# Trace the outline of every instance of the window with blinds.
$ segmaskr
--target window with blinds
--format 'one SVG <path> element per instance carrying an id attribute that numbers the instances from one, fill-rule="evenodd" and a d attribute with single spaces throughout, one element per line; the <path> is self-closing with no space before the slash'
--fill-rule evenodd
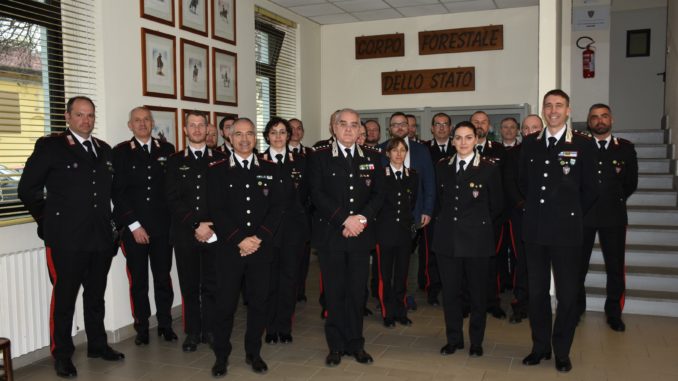
<path id="1" fill-rule="evenodd" d="M 297 98 L 297 24 L 260 7 L 255 7 L 255 45 L 256 67 L 256 122 L 258 134 L 259 149 L 266 149 L 266 143 L 261 135 L 266 124 L 274 115 L 287 119 L 298 117 Z"/>
<path id="2" fill-rule="evenodd" d="M 77 95 L 85 95 L 95 100 L 95 43 L 93 34 L 94 0 L 2 0 L 0 4 L 0 226 L 32 221 L 17 196 L 17 186 L 26 160 L 32 152 L 36 140 L 40 137 L 65 130 L 66 126 L 64 115 L 67 98 Z"/>

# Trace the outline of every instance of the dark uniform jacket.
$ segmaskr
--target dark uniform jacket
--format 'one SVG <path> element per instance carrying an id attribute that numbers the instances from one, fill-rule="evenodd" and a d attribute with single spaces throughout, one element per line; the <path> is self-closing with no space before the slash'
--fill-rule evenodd
<path id="1" fill-rule="evenodd" d="M 442 159 L 446 157 L 452 156 L 457 152 L 452 142 L 451 138 L 448 139 L 448 143 L 446 147 L 445 151 L 441 151 L 441 150 L 435 138 L 426 143 L 429 149 L 432 161 L 434 166 Z"/>
<path id="2" fill-rule="evenodd" d="M 456 172 L 458 159 L 457 155 L 439 162 L 436 167 L 439 210 L 435 218 L 435 229 L 432 250 L 438 255 L 456 257 L 489 257 L 495 255 L 494 225 L 503 208 L 503 195 L 500 170 L 498 165 L 476 154 L 460 177 Z"/>
<path id="3" fill-rule="evenodd" d="M 317 142 L 313 144 L 313 148 L 315 149 L 328 146 L 334 143 L 335 140 L 334 137 L 330 137 L 330 138 L 323 140 L 317 141 Z"/>
<path id="4" fill-rule="evenodd" d="M 225 159 L 225 155 L 219 151 L 208 148 L 202 158 L 196 159 L 190 149 L 187 148 L 169 157 L 167 164 L 167 172 L 165 178 L 165 186 L 169 210 L 171 214 L 170 243 L 175 244 L 185 244 L 197 243 L 194 237 L 195 226 L 201 222 L 209 221 L 209 217 L 207 205 L 207 169 L 209 164 L 219 160 Z"/>
<path id="5" fill-rule="evenodd" d="M 553 150 L 547 150 L 546 143 L 545 130 L 528 136 L 523 140 L 520 158 L 519 178 L 521 191 L 525 196 L 523 228 L 523 239 L 528 242 L 544 245 L 571 246 L 581 246 L 583 231 L 583 216 L 592 206 L 598 195 L 598 189 L 594 173 L 594 147 L 589 136 L 573 130 L 568 126 Z"/>
<path id="6" fill-rule="evenodd" d="M 225 250 L 226 255 L 240 258 L 238 244 L 244 239 L 255 234 L 262 241 L 260 249 L 252 255 L 245 257 L 248 261 L 268 261 L 272 260 L 271 251 L 273 241 L 284 211 L 284 190 L 278 169 L 274 163 L 258 159 L 254 154 L 249 170 L 243 169 L 235 159 L 235 155 L 210 162 L 207 173 L 207 194 L 209 213 L 209 220 L 213 222 L 213 228 L 217 236 L 217 245 Z"/>
<path id="7" fill-rule="evenodd" d="M 595 155 L 595 175 L 599 190 L 599 197 L 593 206 L 585 216 L 584 225 L 592 227 L 607 227 L 628 225 L 628 220 L 626 206 L 626 200 L 637 190 L 638 180 L 638 165 L 636 152 L 633 144 L 627 140 L 612 136 L 608 146 L 604 151 L 599 151 L 596 139 L 592 139 Z"/>
<path id="8" fill-rule="evenodd" d="M 58 249 L 72 251 L 97 251 L 110 250 L 113 256 L 113 233 L 110 207 L 113 172 L 111 149 L 109 145 L 95 137 L 91 138 L 98 158 L 94 161 L 90 155 L 70 131 L 38 139 L 33 152 L 27 161 L 19 183 L 18 193 L 20 198 L 38 224 L 38 231 L 46 246 Z"/>
<path id="9" fill-rule="evenodd" d="M 296 154 L 300 154 L 306 156 L 310 155 L 314 150 L 314 148 L 305 146 L 302 144 L 301 144 L 297 147 L 294 148 L 301 148 L 299 152 L 296 152 Z M 287 147 L 288 151 L 293 152 L 294 147 L 293 149 L 292 147 L 288 145 Z"/>
<path id="10" fill-rule="evenodd" d="M 307 214 L 310 201 L 309 183 L 308 182 L 306 166 L 307 158 L 302 154 L 294 154 L 288 150 L 285 154 L 285 158 L 281 166 L 271 156 L 270 149 L 267 149 L 260 157 L 265 161 L 273 161 L 279 168 L 280 177 L 283 181 L 284 191 L 284 212 L 282 221 L 276 235 L 276 245 L 281 247 L 283 243 L 303 243 L 309 240 L 310 236 L 310 227 Z"/>
<path id="11" fill-rule="evenodd" d="M 503 171 L 503 184 L 505 195 L 506 208 L 509 212 L 513 208 L 522 208 L 525 198 L 520 189 L 519 178 L 519 171 L 520 155 L 522 148 L 522 144 L 518 144 L 506 150 L 506 154 Z"/>
<path id="12" fill-rule="evenodd" d="M 416 201 L 419 181 L 417 173 L 413 170 L 403 167 L 402 174 L 402 180 L 398 181 L 396 175 L 393 171 L 391 165 L 384 166 L 384 203 L 377 216 L 376 223 L 377 242 L 383 246 L 390 246 L 411 245 L 412 235 L 416 232 L 415 223 L 412 214 Z"/>
<path id="13" fill-rule="evenodd" d="M 120 143 L 113 150 L 113 164 L 115 171 L 113 191 L 114 216 L 117 226 L 123 229 L 137 220 L 149 235 L 167 235 L 169 231 L 170 217 L 166 201 L 165 178 L 167 159 L 176 151 L 171 143 L 164 143 L 154 138 L 150 141 L 150 155 L 145 152 L 135 137 L 130 140 Z"/>
<path id="14" fill-rule="evenodd" d="M 501 143 L 493 141 L 486 139 L 485 143 L 484 143 L 481 155 L 482 157 L 491 159 L 492 161 L 501 166 L 503 166 L 504 160 L 505 162 L 506 149 Z"/>
<path id="15" fill-rule="evenodd" d="M 376 150 L 355 144 L 352 169 L 335 141 L 329 146 L 318 148 L 309 158 L 308 167 L 312 202 L 315 209 L 313 217 L 311 245 L 320 251 L 329 249 L 338 251 L 369 250 L 375 247 L 374 219 L 382 205 L 384 196 L 382 191 L 383 173 L 380 154 Z M 358 237 L 344 238 L 342 234 L 344 222 L 348 216 L 360 214 L 368 218 L 367 226 Z"/>

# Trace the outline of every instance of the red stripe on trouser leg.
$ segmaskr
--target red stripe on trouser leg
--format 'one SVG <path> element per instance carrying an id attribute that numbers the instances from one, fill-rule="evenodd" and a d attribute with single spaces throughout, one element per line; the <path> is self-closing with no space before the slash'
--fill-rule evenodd
<path id="1" fill-rule="evenodd" d="M 500 248 L 501 248 L 503 241 L 504 229 L 504 225 L 502 224 L 499 236 L 499 240 L 496 246 L 495 251 L 495 256 L 498 256 Z M 500 293 L 501 289 L 501 282 L 499 273 L 498 268 L 498 264 L 494 264 L 496 265 L 494 267 L 497 273 L 496 278 L 496 293 L 497 297 Z"/>
<path id="2" fill-rule="evenodd" d="M 320 294 L 323 295 L 324 293 L 323 279 L 322 275 L 322 271 L 319 271 L 319 282 Z M 326 308 L 324 306 L 325 309 L 323 314 L 324 318 L 327 318 L 328 314 L 328 312 Z"/>
<path id="3" fill-rule="evenodd" d="M 620 312 L 624 312 L 623 311 L 625 304 L 625 300 L 626 280 L 626 273 L 625 258 L 625 254 L 624 252 L 624 256 L 622 259 L 623 265 L 622 263 L 623 269 L 623 278 L 624 290 L 620 298 Z M 629 226 L 625 226 L 624 240 L 624 244 L 623 247 L 625 248 L 626 235 L 626 231 L 628 227 Z"/>
<path id="4" fill-rule="evenodd" d="M 135 324 L 138 323 L 135 312 L 134 299 L 133 301 L 132 290 L 133 280 L 128 266 L 126 264 L 126 273 L 128 278 L 129 288 L 129 297 L 130 301 L 131 311 L 134 321 Z M 127 255 L 125 247 L 123 242 L 121 240 L 120 244 L 121 250 L 126 259 Z"/>
<path id="5" fill-rule="evenodd" d="M 430 289 L 431 281 L 429 271 L 429 254 L 430 256 L 429 250 L 428 237 L 427 230 L 428 232 L 428 228 L 427 226 L 423 228 L 422 227 L 423 231 L 425 247 L 425 272 L 426 282 L 425 289 L 428 293 L 429 287 Z"/>
<path id="6" fill-rule="evenodd" d="M 518 255 L 516 249 L 514 234 L 513 229 L 512 223 L 509 219 L 508 223 L 509 225 L 509 233 L 511 240 L 511 248 L 513 253 L 514 259 L 515 257 L 517 262 Z M 514 290 L 516 286 L 516 272 L 514 269 L 512 276 L 512 283 Z"/>
<path id="7" fill-rule="evenodd" d="M 377 260 L 378 272 L 378 291 L 379 299 L 381 306 L 382 317 L 385 318 L 387 315 L 386 306 L 384 302 L 384 292 L 383 288 L 384 288 L 382 271 L 381 264 L 381 258 L 380 245 L 377 244 L 376 247 Z"/>
<path id="8" fill-rule="evenodd" d="M 184 333 L 186 333 L 186 328 L 185 309 L 185 304 L 183 294 L 181 296 L 182 310 L 181 308 L 182 316 L 182 328 Z"/>
<path id="9" fill-rule="evenodd" d="M 50 247 L 46 247 L 46 256 L 48 269 L 50 277 L 52 280 L 52 292 L 50 304 L 49 331 L 50 329 L 50 352 L 53 353 L 55 348 L 54 333 L 54 321 L 55 299 L 55 291 L 57 284 L 57 275 L 52 256 L 52 251 Z"/>

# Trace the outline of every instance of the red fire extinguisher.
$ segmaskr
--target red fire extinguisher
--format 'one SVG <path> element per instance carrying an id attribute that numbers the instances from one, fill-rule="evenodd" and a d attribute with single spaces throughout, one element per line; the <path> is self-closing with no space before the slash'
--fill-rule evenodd
<path id="1" fill-rule="evenodd" d="M 577 47 L 581 49 L 584 49 L 582 53 L 582 70 L 583 78 L 595 78 L 595 47 L 593 47 L 594 40 L 587 36 L 583 36 L 578 39 L 576 43 Z M 587 39 L 592 41 L 582 48 L 579 44 L 582 39 Z"/>

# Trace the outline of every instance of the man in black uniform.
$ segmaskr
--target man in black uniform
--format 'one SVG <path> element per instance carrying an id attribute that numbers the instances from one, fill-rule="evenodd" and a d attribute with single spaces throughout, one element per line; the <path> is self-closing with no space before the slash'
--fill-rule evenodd
<path id="1" fill-rule="evenodd" d="M 577 297 L 580 287 L 581 257 L 584 215 L 590 209 L 597 197 L 598 191 L 593 171 L 594 148 L 590 137 L 572 130 L 566 123 L 570 113 L 569 96 L 557 88 L 546 93 L 543 99 L 543 115 L 547 128 L 537 135 L 530 135 L 524 139 L 520 159 L 519 175 L 521 192 L 525 195 L 523 231 L 527 258 L 529 297 L 529 316 L 533 344 L 531 353 L 522 360 L 524 365 L 537 365 L 543 359 L 551 359 L 552 346 L 556 358 L 555 365 L 559 372 L 569 372 L 572 367 L 569 354 L 578 320 Z M 552 269 L 554 275 L 557 303 L 556 320 L 552 328 L 551 299 L 549 293 Z"/>
<path id="2" fill-rule="evenodd" d="M 217 296 L 213 348 L 216 358 L 212 371 L 213 376 L 220 377 L 226 374 L 228 359 L 232 349 L 230 341 L 242 280 L 246 279 L 246 296 L 248 303 L 245 343 L 246 362 L 257 373 L 267 372 L 267 365 L 261 357 L 261 336 L 266 326 L 266 315 L 274 237 L 283 214 L 284 205 L 282 180 L 275 164 L 257 158 L 253 151 L 256 141 L 256 131 L 253 122 L 246 118 L 239 118 L 231 127 L 231 142 L 234 150 L 231 156 L 211 163 L 207 172 L 207 191 L 209 219 L 213 224 L 214 235 L 204 242 L 213 242 L 210 249 L 215 252 L 215 268 L 217 275 Z"/>
<path id="3" fill-rule="evenodd" d="M 343 352 L 351 353 L 359 363 L 370 363 L 374 360 L 364 349 L 364 338 L 362 332 L 365 301 L 365 286 L 367 281 L 370 249 L 375 248 L 374 219 L 383 202 L 382 185 L 383 172 L 379 153 L 355 144 L 360 126 L 360 119 L 356 110 L 344 109 L 335 114 L 333 129 L 336 140 L 329 146 L 320 148 L 310 156 L 308 165 L 312 201 L 316 209 L 313 217 L 312 246 L 318 250 L 328 314 L 325 323 L 325 334 L 330 352 L 326 359 L 327 366 L 339 365 Z"/>
<path id="4" fill-rule="evenodd" d="M 187 139 L 188 147 L 170 157 L 167 166 L 166 183 L 167 202 L 171 214 L 170 243 L 174 245 L 176 262 L 182 297 L 183 326 L 186 337 L 182 345 L 183 351 L 194 352 L 201 341 L 210 343 L 214 340 L 211 320 L 214 314 L 215 297 L 213 293 L 216 274 L 214 270 L 213 254 L 202 241 L 208 240 L 212 233 L 207 207 L 207 190 L 206 173 L 209 164 L 225 157 L 221 152 L 206 146 L 206 118 L 201 112 L 188 111 L 184 131 Z"/>
<path id="5" fill-rule="evenodd" d="M 146 345 L 149 341 L 149 320 L 151 310 L 148 298 L 149 262 L 153 276 L 158 332 L 167 342 L 178 338 L 172 329 L 171 309 L 174 296 L 170 274 L 172 262 L 172 248 L 169 242 L 169 217 L 164 186 L 167 158 L 175 152 L 173 144 L 161 142 L 152 137 L 153 119 L 150 111 L 144 107 L 137 107 L 130 111 L 128 126 L 133 135 L 132 139 L 118 144 L 113 150 L 113 165 L 115 172 L 112 195 L 114 207 L 113 213 L 117 226 L 122 227 L 121 240 L 121 247 L 126 259 L 134 327 L 137 333 L 135 340 L 135 345 Z"/>
<path id="6" fill-rule="evenodd" d="M 219 123 L 219 129 L 225 142 L 220 146 L 219 145 L 218 150 L 222 152 L 228 156 L 230 156 L 233 150 L 230 141 L 230 128 L 234 122 L 238 118 L 234 115 L 230 115 L 223 118 Z"/>
<path id="7" fill-rule="evenodd" d="M 76 300 L 81 285 L 84 289 L 83 297 L 85 329 L 87 336 L 88 357 L 99 358 L 109 361 L 118 361 L 124 358 L 123 354 L 114 350 L 108 345 L 104 324 L 105 307 L 104 296 L 108 272 L 115 252 L 110 206 L 113 171 L 110 146 L 98 139 L 91 136 L 95 121 L 95 107 L 90 98 L 78 96 L 69 99 L 66 108 L 65 119 L 69 127 L 67 131 L 38 139 L 32 154 L 27 161 L 18 188 L 18 195 L 38 224 L 38 236 L 45 241 L 47 263 L 51 282 L 53 286 L 50 311 L 50 350 L 54 358 L 57 376 L 67 378 L 77 377 L 77 371 L 71 360 L 74 349 L 71 332 Z"/>
<path id="8" fill-rule="evenodd" d="M 334 132 L 333 128 L 334 120 L 338 112 L 342 111 L 340 110 L 336 110 L 335 112 L 331 114 L 329 122 L 329 128 L 330 136 L 328 139 L 320 140 L 313 144 L 313 149 L 320 147 L 328 146 L 334 142 L 335 140 Z"/>
<path id="9" fill-rule="evenodd" d="M 588 127 L 594 138 L 592 141 L 597 153 L 595 161 L 596 175 L 599 191 L 599 198 L 584 219 L 584 231 L 582 264 L 580 277 L 579 310 L 580 315 L 586 311 L 586 293 L 584 285 L 596 233 L 598 234 L 607 274 L 607 298 L 604 307 L 608 324 L 612 330 L 621 332 L 626 330 L 621 316 L 624 305 L 625 283 L 625 249 L 627 217 L 626 202 L 638 187 L 638 165 L 636 152 L 633 144 L 626 140 L 612 135 L 612 127 L 613 119 L 609 106 L 602 104 L 595 104 L 590 107 L 588 118 Z"/>

